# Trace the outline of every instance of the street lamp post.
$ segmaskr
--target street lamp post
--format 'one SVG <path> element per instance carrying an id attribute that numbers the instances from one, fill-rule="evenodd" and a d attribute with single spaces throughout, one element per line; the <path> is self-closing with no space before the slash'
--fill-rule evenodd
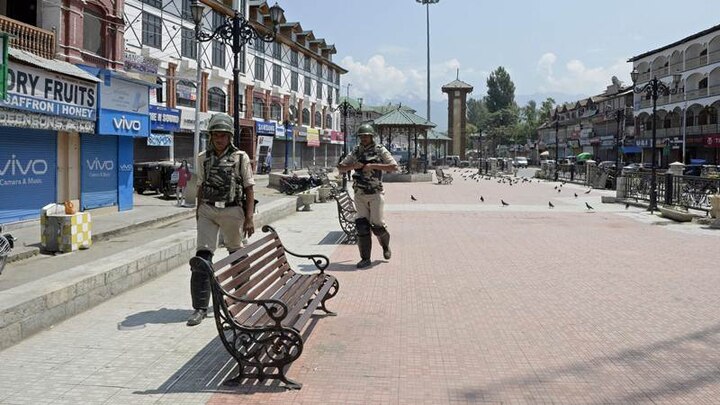
<path id="1" fill-rule="evenodd" d="M 338 104 L 337 109 L 342 114 L 343 118 L 343 152 L 340 160 L 344 159 L 348 152 L 347 149 L 348 132 L 347 127 L 347 119 L 349 114 L 357 115 L 361 114 L 363 98 L 358 98 L 359 105 L 356 107 L 351 104 L 347 96 L 343 101 Z M 342 178 L 342 189 L 344 192 L 347 188 L 347 178 L 350 172 L 346 172 Z"/>
<path id="2" fill-rule="evenodd" d="M 439 0 L 416 0 L 416 2 L 426 6 L 426 22 L 427 44 L 427 120 L 431 122 L 430 113 L 430 35 L 429 4 L 435 4 L 439 2 Z"/>
<path id="3" fill-rule="evenodd" d="M 283 174 L 289 174 L 288 164 L 289 152 L 289 141 L 287 135 L 289 131 L 292 135 L 293 143 L 295 138 L 293 130 L 290 130 L 290 123 L 294 121 L 296 114 L 294 114 L 296 101 L 295 94 L 293 93 L 290 100 L 290 105 L 287 109 L 288 113 L 284 121 L 285 139 L 285 146 L 284 167 Z"/>
<path id="4" fill-rule="evenodd" d="M 558 135 L 559 129 L 559 115 L 556 109 L 554 116 L 555 124 L 555 153 L 554 176 L 554 181 L 558 181 L 559 157 L 559 139 Z"/>
<path id="5" fill-rule="evenodd" d="M 233 17 L 229 17 L 211 33 L 206 32 L 196 29 L 196 39 L 200 42 L 207 42 L 213 40 L 217 40 L 231 47 L 233 55 L 233 115 L 235 130 L 234 142 L 240 147 L 240 97 L 239 93 L 240 71 L 240 55 L 247 43 L 256 40 L 261 40 L 265 42 L 271 42 L 275 40 L 277 25 L 283 18 L 283 9 L 277 3 L 269 9 L 272 23 L 272 29 L 264 33 L 259 32 L 237 9 Z M 192 0 L 191 11 L 195 25 L 201 24 L 204 6 L 197 0 Z M 252 151 L 246 150 L 251 157 Z M 253 149 L 251 144 L 248 149 Z"/>
<path id="6" fill-rule="evenodd" d="M 633 82 L 633 91 L 638 94 L 644 93 L 652 98 L 652 115 L 653 119 L 652 134 L 652 150 L 650 204 L 649 209 L 652 214 L 657 208 L 657 195 L 656 168 L 657 164 L 656 159 L 656 128 L 657 124 L 656 111 L 657 98 L 661 95 L 665 96 L 675 92 L 676 89 L 672 89 L 666 84 L 655 77 L 642 87 L 635 87 L 639 74 L 635 68 L 631 73 L 631 78 Z M 674 82 L 677 83 L 679 75 L 674 75 Z"/>

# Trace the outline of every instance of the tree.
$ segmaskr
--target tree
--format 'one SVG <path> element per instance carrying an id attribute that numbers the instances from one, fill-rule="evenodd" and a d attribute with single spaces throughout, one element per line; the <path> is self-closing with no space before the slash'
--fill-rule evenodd
<path id="1" fill-rule="evenodd" d="M 539 112 L 539 120 L 542 122 L 548 122 L 552 119 L 551 115 L 555 105 L 555 101 L 552 97 L 548 97 L 545 101 L 542 102 Z"/>
<path id="2" fill-rule="evenodd" d="M 504 109 L 509 108 L 515 105 L 514 92 L 515 94 L 515 86 L 510 77 L 509 73 L 501 66 L 491 73 L 486 82 L 488 90 L 487 95 L 484 99 L 487 109 L 490 113 L 494 113 Z"/>
<path id="3" fill-rule="evenodd" d="M 472 124 L 481 132 L 485 127 L 488 119 L 488 113 L 487 109 L 483 100 L 481 100 L 470 98 L 467 104 L 467 121 Z"/>

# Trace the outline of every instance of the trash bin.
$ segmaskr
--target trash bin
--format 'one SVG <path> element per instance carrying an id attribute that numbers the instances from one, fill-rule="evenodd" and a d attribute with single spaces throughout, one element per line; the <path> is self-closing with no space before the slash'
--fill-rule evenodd
<path id="1" fill-rule="evenodd" d="M 40 217 L 41 231 L 41 245 L 44 250 L 51 252 L 69 252 L 89 248 L 92 244 L 92 221 L 90 212 L 82 212 L 70 215 L 65 214 L 64 205 L 52 203 L 45 206 L 41 209 Z"/>

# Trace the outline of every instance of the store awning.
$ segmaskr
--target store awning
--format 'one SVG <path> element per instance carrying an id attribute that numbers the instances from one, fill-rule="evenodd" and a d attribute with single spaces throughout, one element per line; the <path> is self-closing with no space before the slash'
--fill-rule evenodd
<path id="1" fill-rule="evenodd" d="M 623 154 L 638 154 L 642 152 L 642 150 L 640 147 L 636 146 L 622 146 L 621 149 Z"/>

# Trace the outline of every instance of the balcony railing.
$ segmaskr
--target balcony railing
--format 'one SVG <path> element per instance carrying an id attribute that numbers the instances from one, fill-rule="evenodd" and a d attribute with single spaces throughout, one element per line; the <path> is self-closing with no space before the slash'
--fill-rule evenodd
<path id="1" fill-rule="evenodd" d="M 638 78 L 638 83 L 640 83 L 648 81 L 651 79 L 651 73 L 648 71 L 649 72 L 641 73 Z"/>
<path id="2" fill-rule="evenodd" d="M 644 99 L 640 101 L 641 108 L 645 108 L 653 106 L 652 105 L 652 100 L 650 99 Z"/>
<path id="3" fill-rule="evenodd" d="M 0 15 L 0 31 L 5 32 L 11 35 L 10 42 L 10 46 L 14 48 L 21 49 L 48 59 L 53 59 L 55 54 L 55 35 L 53 32 L 41 29 L 9 18 L 5 16 Z"/>
<path id="4" fill-rule="evenodd" d="M 670 73 L 674 74 L 677 73 L 681 73 L 683 70 L 683 62 L 681 61 L 670 65 L 669 68 Z"/>
<path id="5" fill-rule="evenodd" d="M 698 67 L 707 65 L 707 59 L 708 61 L 707 55 L 702 55 L 696 57 L 690 58 L 685 60 L 685 66 L 686 70 L 689 70 Z"/>
<path id="6" fill-rule="evenodd" d="M 697 89 L 691 90 L 686 92 L 686 99 L 689 100 L 705 97 L 707 97 L 708 93 L 708 89 L 706 88 L 702 88 L 704 89 Z"/>
<path id="7" fill-rule="evenodd" d="M 709 96 L 717 95 L 720 94 L 720 84 L 718 84 L 709 87 Z"/>
<path id="8" fill-rule="evenodd" d="M 667 66 L 654 70 L 653 72 L 655 76 L 655 77 L 660 78 L 664 77 L 668 75 L 668 68 Z"/>
<path id="9" fill-rule="evenodd" d="M 715 51 L 711 52 L 710 52 L 708 56 L 709 60 L 709 63 L 712 63 L 720 61 L 720 50 Z"/>

